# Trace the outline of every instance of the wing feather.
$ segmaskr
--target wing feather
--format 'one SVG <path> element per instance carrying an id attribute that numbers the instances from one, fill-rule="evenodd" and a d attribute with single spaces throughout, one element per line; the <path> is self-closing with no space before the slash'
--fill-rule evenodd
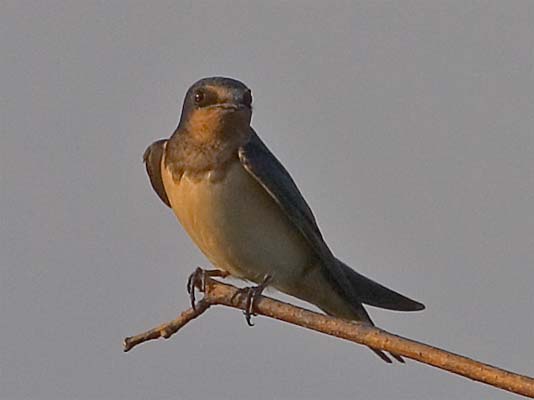
<path id="1" fill-rule="evenodd" d="M 167 141 L 166 139 L 161 139 L 151 144 L 145 151 L 143 155 L 143 159 L 152 187 L 162 201 L 169 207 L 171 207 L 163 184 L 161 173 L 161 161 Z"/>
<path id="2" fill-rule="evenodd" d="M 361 303 L 394 310 L 405 311 L 412 311 L 424 309 L 424 305 L 408 298 L 361 275 L 334 257 L 324 240 L 311 210 L 288 172 L 270 151 L 253 130 L 250 140 L 239 149 L 239 157 L 243 166 L 270 195 L 309 243 L 321 261 L 321 272 L 338 292 L 345 296 L 356 309 L 361 307 Z"/>
<path id="3" fill-rule="evenodd" d="M 340 291 L 352 300 L 357 301 L 354 293 L 351 289 L 351 284 L 342 267 L 335 258 L 325 242 L 318 227 L 312 212 L 290 175 L 283 166 L 269 150 L 253 130 L 252 130 L 250 140 L 239 149 L 239 157 L 243 166 L 270 195 L 306 239 L 321 261 L 322 272 L 328 280 L 332 283 L 334 288 Z"/>

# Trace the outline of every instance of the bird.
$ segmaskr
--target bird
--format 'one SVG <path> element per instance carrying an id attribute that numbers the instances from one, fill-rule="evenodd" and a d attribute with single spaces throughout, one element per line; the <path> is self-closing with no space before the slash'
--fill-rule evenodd
<path id="1" fill-rule="evenodd" d="M 325 242 L 314 215 L 289 173 L 263 142 L 251 126 L 253 93 L 246 85 L 232 78 L 216 76 L 200 79 L 189 88 L 185 96 L 178 126 L 170 138 L 157 140 L 146 149 L 143 158 L 151 186 L 164 204 L 170 207 L 189 236 L 216 269 L 235 278 L 256 283 L 261 290 L 267 286 L 314 305 L 328 315 L 372 325 L 372 321 L 363 304 L 396 311 L 417 311 L 426 308 L 423 304 L 396 292 L 360 274 L 336 257 Z M 382 351 L 370 348 L 385 361 L 391 364 L 391 359 Z M 390 354 L 402 363 L 401 356 Z"/>

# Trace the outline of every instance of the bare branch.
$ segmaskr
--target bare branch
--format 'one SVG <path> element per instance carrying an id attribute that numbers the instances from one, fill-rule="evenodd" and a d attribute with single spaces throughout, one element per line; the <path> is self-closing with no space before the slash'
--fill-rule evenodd
<path id="1" fill-rule="evenodd" d="M 534 398 L 534 379 L 530 377 L 521 375 L 478 362 L 466 357 L 389 333 L 379 328 L 336 318 L 314 312 L 263 296 L 260 296 L 255 303 L 255 313 L 263 315 L 377 349 L 393 353 L 496 387 L 525 396 Z M 183 326 L 204 312 L 212 305 L 223 305 L 243 310 L 246 308 L 246 295 L 236 287 L 207 278 L 204 299 L 197 303 L 195 310 L 191 309 L 186 310 L 176 319 L 143 333 L 124 340 L 124 351 L 129 351 L 138 344 L 161 337 L 168 338 L 175 333 Z"/>
<path id="2" fill-rule="evenodd" d="M 196 304 L 195 309 L 191 308 L 183 312 L 175 319 L 143 333 L 130 337 L 125 338 L 123 342 L 123 348 L 124 352 L 127 352 L 137 345 L 147 341 L 157 339 L 162 337 L 167 339 L 169 338 L 190 321 L 196 318 L 206 311 L 212 304 L 206 299 L 203 299 Z"/>

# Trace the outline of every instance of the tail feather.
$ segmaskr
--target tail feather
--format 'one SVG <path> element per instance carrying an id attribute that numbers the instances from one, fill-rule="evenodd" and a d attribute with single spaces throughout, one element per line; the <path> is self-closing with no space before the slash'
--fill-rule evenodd
<path id="1" fill-rule="evenodd" d="M 392 362 L 391 358 L 385 353 L 384 352 L 370 347 L 369 349 L 372 351 L 385 362 L 389 364 L 393 363 Z M 404 360 L 402 360 L 402 363 L 404 363 Z M 394 357 L 397 359 L 398 356 Z"/>
<path id="2" fill-rule="evenodd" d="M 423 304 L 411 299 L 388 288 L 358 273 L 338 259 L 337 261 L 341 266 L 346 277 L 349 281 L 352 288 L 354 296 L 361 302 L 365 304 L 386 309 L 400 311 L 417 311 L 422 310 L 426 307 Z"/>

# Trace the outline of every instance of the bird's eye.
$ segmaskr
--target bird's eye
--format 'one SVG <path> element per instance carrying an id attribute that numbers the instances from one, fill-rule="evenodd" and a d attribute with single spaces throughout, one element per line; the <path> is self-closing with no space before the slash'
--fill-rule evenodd
<path id="1" fill-rule="evenodd" d="M 250 90 L 247 90 L 243 96 L 243 104 L 248 107 L 250 107 L 252 103 L 252 95 Z"/>
<path id="2" fill-rule="evenodd" d="M 205 93 L 202 91 L 200 90 L 195 93 L 194 98 L 195 103 L 198 104 L 202 103 L 205 98 Z"/>

